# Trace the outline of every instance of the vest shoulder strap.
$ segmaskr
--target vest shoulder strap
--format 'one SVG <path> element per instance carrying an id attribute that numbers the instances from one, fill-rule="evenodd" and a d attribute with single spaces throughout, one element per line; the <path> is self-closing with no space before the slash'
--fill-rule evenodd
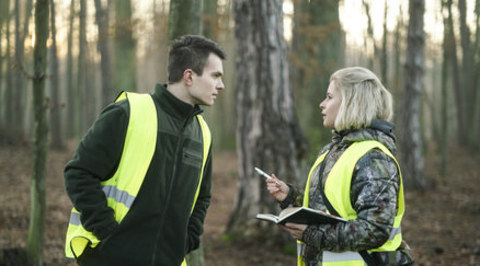
<path id="1" fill-rule="evenodd" d="M 202 131 L 203 141 L 203 157 L 202 166 L 199 175 L 199 179 L 195 195 L 193 204 L 191 209 L 191 213 L 192 213 L 196 203 L 200 190 L 201 185 L 203 178 L 206 162 L 210 148 L 211 144 L 211 133 L 207 124 L 201 115 L 197 115 L 197 118 L 201 127 Z"/>
<path id="2" fill-rule="evenodd" d="M 332 168 L 325 182 L 325 194 L 328 199 L 340 216 L 347 219 L 353 219 L 356 214 L 350 202 L 350 189 L 351 179 L 355 166 L 360 158 L 373 149 L 379 149 L 390 157 L 394 158 L 390 151 L 380 142 L 373 140 L 367 140 L 365 141 L 355 142 L 348 147 L 338 159 Z"/>

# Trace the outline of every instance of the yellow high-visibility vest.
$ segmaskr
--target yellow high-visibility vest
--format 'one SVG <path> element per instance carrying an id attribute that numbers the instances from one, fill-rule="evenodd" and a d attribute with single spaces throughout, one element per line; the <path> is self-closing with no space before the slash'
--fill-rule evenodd
<path id="1" fill-rule="evenodd" d="M 388 239 L 383 245 L 378 248 L 370 250 L 367 252 L 394 251 L 400 246 L 402 240 L 400 224 L 403 216 L 405 207 L 404 202 L 403 187 L 402 178 L 399 165 L 392 153 L 380 142 L 373 140 L 366 141 L 356 142 L 346 149 L 337 161 L 331 170 L 325 182 L 325 194 L 332 206 L 338 213 L 342 217 L 348 220 L 352 220 L 357 218 L 357 213 L 353 208 L 350 201 L 350 192 L 352 176 L 356 164 L 360 158 L 372 149 L 378 149 L 394 160 L 399 171 L 400 183 L 398 199 L 398 208 L 396 216 L 394 220 L 393 228 Z M 358 252 L 349 251 L 340 253 L 323 251 L 322 266 L 362 266 L 366 264 Z M 304 195 L 303 206 L 308 206 L 309 200 L 310 180 L 314 171 L 321 163 L 325 158 L 328 153 L 328 151 L 318 157 L 311 169 L 307 181 Z M 305 265 L 301 254 L 304 244 L 298 240 L 297 249 L 298 247 L 297 255 L 298 253 L 297 265 Z"/>
<path id="2" fill-rule="evenodd" d="M 110 179 L 101 182 L 102 188 L 106 196 L 108 205 L 114 210 L 115 220 L 120 223 L 130 209 L 136 197 L 146 175 L 155 150 L 157 137 L 158 122 L 156 108 L 152 98 L 149 94 L 142 94 L 136 93 L 124 92 L 115 100 L 118 101 L 126 99 L 129 101 L 130 113 L 123 151 L 118 167 L 114 175 Z M 80 214 L 74 207 L 72 210 L 66 237 L 65 252 L 67 258 L 78 258 L 84 251 L 88 244 L 92 249 L 99 244 L 100 240 L 91 232 L 86 230 L 82 225 L 80 221 Z M 201 126 L 203 138 L 203 162 L 193 204 L 191 210 L 193 211 L 200 189 L 211 140 L 211 135 L 208 126 L 201 116 L 197 114 L 197 118 Z M 121 178 L 125 176 L 130 178 Z"/>

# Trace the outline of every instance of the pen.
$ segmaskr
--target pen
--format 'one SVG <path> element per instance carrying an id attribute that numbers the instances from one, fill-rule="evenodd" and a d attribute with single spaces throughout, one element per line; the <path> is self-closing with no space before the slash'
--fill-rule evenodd
<path id="1" fill-rule="evenodd" d="M 254 171 L 258 171 L 256 172 L 268 179 L 272 178 L 272 177 L 260 169 L 256 167 L 254 169 L 256 170 Z M 275 181 L 276 184 L 279 184 L 278 181 Z"/>

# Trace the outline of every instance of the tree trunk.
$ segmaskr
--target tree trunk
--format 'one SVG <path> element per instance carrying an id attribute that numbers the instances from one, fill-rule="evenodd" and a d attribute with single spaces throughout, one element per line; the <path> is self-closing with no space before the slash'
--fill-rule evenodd
<path id="1" fill-rule="evenodd" d="M 453 85 L 457 111 L 457 134 L 458 142 L 462 147 L 467 145 L 468 136 L 466 133 L 466 120 L 465 113 L 466 115 L 465 94 L 465 90 L 461 86 L 461 80 L 460 67 L 458 62 L 457 53 L 457 49 L 455 39 L 453 20 L 452 9 L 452 0 L 447 0 L 448 17 L 449 31 L 449 50 L 450 56 L 453 72 Z"/>
<path id="2" fill-rule="evenodd" d="M 373 48 L 373 55 L 367 55 L 368 61 L 368 68 L 376 72 L 376 66 L 375 68 L 376 63 L 375 61 L 377 57 L 378 51 L 378 50 L 375 37 L 374 38 L 374 33 L 372 17 L 370 9 L 370 2 L 363 0 L 363 6 L 365 10 L 365 15 L 366 13 L 368 23 L 367 24 L 367 36 L 364 36 L 365 48 L 368 49 L 368 41 L 372 42 Z"/>
<path id="3" fill-rule="evenodd" d="M 77 130 L 76 135 L 82 135 L 86 131 L 88 127 L 87 122 L 87 108 L 86 95 L 87 87 L 86 83 L 87 75 L 87 51 L 86 28 L 86 21 L 87 7 L 86 0 L 80 0 L 79 28 L 79 47 L 77 75 L 77 80 L 76 97 L 70 100 L 76 101 L 75 108 L 75 112 L 77 119 Z"/>
<path id="4" fill-rule="evenodd" d="M 75 0 L 71 0 L 70 6 L 70 10 L 68 19 L 69 21 L 67 41 L 67 55 L 66 78 L 66 86 L 67 96 L 66 105 L 67 117 L 66 121 L 67 135 L 68 138 L 73 138 L 76 134 L 76 108 L 76 86 L 74 85 L 73 56 L 73 44 L 74 18 L 76 17 L 75 10 Z"/>
<path id="5" fill-rule="evenodd" d="M 402 129 L 401 148 L 401 157 L 403 164 L 402 170 L 405 184 L 412 188 L 423 190 L 427 189 L 427 179 L 424 173 L 424 167 L 422 149 L 422 141 L 420 123 L 421 116 L 422 86 L 422 78 L 424 71 L 424 57 L 425 35 L 423 28 L 424 23 L 423 19 L 425 7 L 424 0 L 409 0 L 409 16 L 410 20 L 408 25 L 407 50 L 405 68 L 405 79 L 403 103 L 402 107 L 403 111 L 401 114 L 402 118 L 400 128 Z"/>
<path id="6" fill-rule="evenodd" d="M 292 83 L 295 90 L 295 102 L 298 107 L 298 112 L 302 128 L 307 128 L 306 135 L 311 147 L 319 147 L 328 142 L 331 136 L 330 130 L 320 127 L 313 127 L 310 125 L 318 125 L 319 121 L 318 112 L 318 104 L 312 103 L 312 100 L 320 103 L 325 96 L 331 73 L 343 64 L 344 36 L 339 19 L 339 6 L 338 1 L 332 0 L 313 0 L 311 1 L 303 0 L 301 1 L 295 1 L 295 12 L 294 14 L 295 26 L 293 33 L 293 52 L 290 57 L 290 60 L 294 65 L 292 74 L 294 78 Z"/>
<path id="7" fill-rule="evenodd" d="M 394 55 L 393 73 L 394 73 L 391 91 L 393 95 L 394 99 L 400 99 L 400 93 L 402 85 L 402 72 L 401 61 L 400 59 L 402 55 L 402 44 L 404 40 L 401 29 L 405 28 L 404 22 L 402 16 L 402 7 L 400 4 L 400 9 L 399 14 L 397 17 L 397 24 L 394 36 L 394 52 L 393 50 Z M 395 114 L 400 114 L 400 104 L 395 104 L 394 106 L 395 110 Z M 395 122 L 399 121 L 397 120 L 398 116 L 394 116 Z"/>
<path id="8" fill-rule="evenodd" d="M 228 131 L 227 126 L 228 114 L 233 112 L 228 111 L 229 106 L 228 106 L 228 99 L 226 99 L 229 95 L 233 97 L 233 94 L 222 93 L 222 100 L 215 102 L 215 108 L 207 108 L 204 113 L 206 118 L 214 124 L 223 126 L 211 127 L 212 133 L 215 137 L 213 140 L 213 146 L 216 149 L 222 149 L 222 144 L 227 140 L 231 140 L 233 135 L 225 133 Z M 221 15 L 217 13 L 217 1 L 207 0 L 203 0 L 202 31 L 202 35 L 213 40 L 218 40 L 219 32 L 219 24 L 218 22 Z M 227 74 L 229 72 L 226 65 L 224 65 L 224 70 Z M 225 85 L 227 83 L 224 79 Z M 228 64 L 228 61 L 224 62 Z M 227 54 L 229 54 L 227 50 Z"/>
<path id="9" fill-rule="evenodd" d="M 2 84 L 3 86 L 3 64 L 4 60 L 3 45 L 3 40 L 4 33 L 3 26 L 6 21 L 8 23 L 9 4 L 9 0 L 0 0 L 0 95 L 3 95 Z M 0 108 L 0 124 L 4 122 L 3 120 L 3 116 L 4 112 L 3 108 Z M 2 98 L 4 102 L 0 102 L 0 105 L 3 106 L 5 105 L 4 98 Z"/>
<path id="10" fill-rule="evenodd" d="M 23 28 L 20 25 L 20 0 L 15 0 L 15 56 L 13 86 L 14 84 L 13 95 L 13 112 L 12 114 L 14 122 L 12 126 L 14 133 L 21 141 L 25 136 L 24 127 L 25 91 L 26 91 L 25 84 L 25 78 L 24 51 L 24 43 L 26 35 L 28 31 L 32 8 L 32 0 L 27 0 L 26 4 Z"/>
<path id="11" fill-rule="evenodd" d="M 475 101 L 474 78 L 475 71 L 474 64 L 475 52 L 470 48 L 472 47 L 471 38 L 471 33 L 466 21 L 467 19 L 466 0 L 459 0 L 458 5 L 460 29 L 460 38 L 462 50 L 462 89 L 465 90 L 465 112 L 464 117 L 470 118 L 466 121 L 468 125 L 474 125 L 474 120 L 475 116 L 473 114 Z M 472 148 L 472 144 L 478 136 L 474 136 L 475 128 L 472 126 L 467 127 L 467 147 Z"/>
<path id="12" fill-rule="evenodd" d="M 202 31 L 202 21 L 203 1 L 195 0 L 170 0 L 169 26 L 170 24 L 168 32 L 169 40 L 173 40 L 183 35 L 188 34 L 200 34 Z"/>
<path id="13" fill-rule="evenodd" d="M 4 125 L 6 129 L 11 125 L 8 118 L 12 113 L 10 108 L 9 110 L 9 105 L 11 106 L 10 98 L 6 98 L 11 93 L 11 87 L 7 86 L 7 82 L 3 82 L 5 76 L 6 80 L 11 79 L 9 72 L 10 64 L 10 40 L 10 33 L 9 29 L 10 25 L 10 0 L 0 0 L 0 95 L 3 95 L 2 101 L 0 103 L 1 106 L 0 111 L 0 124 Z M 2 49 L 4 37 L 5 35 L 6 44 L 5 53 L 1 53 Z M 6 62 L 6 75 L 4 75 L 3 68 L 4 62 Z M 2 85 L 6 85 L 2 89 Z M 3 26 L 5 23 L 5 29 Z"/>
<path id="14" fill-rule="evenodd" d="M 31 206 L 30 221 L 27 242 L 27 254 L 31 265 L 43 265 L 43 252 L 45 229 L 46 199 L 45 182 L 45 176 L 47 153 L 47 139 L 48 131 L 46 115 L 45 83 L 46 73 L 47 49 L 46 45 L 48 37 L 48 19 L 49 13 L 48 4 L 48 0 L 37 0 L 35 10 L 35 34 L 36 38 L 34 46 L 34 65 L 33 88 L 33 97 L 35 133 L 34 150 L 33 177 L 31 187 Z"/>
<path id="15" fill-rule="evenodd" d="M 315 42 L 311 40 L 311 35 L 307 34 L 309 27 L 316 27 L 315 23 L 310 19 L 309 8 L 310 2 L 307 0 L 294 1 L 293 26 L 292 32 L 291 51 L 289 58 L 289 75 L 290 85 L 293 92 L 296 105 L 298 106 L 297 111 L 299 115 L 299 124 L 305 129 L 306 141 L 313 145 L 315 145 L 311 142 L 321 141 L 323 133 L 321 130 L 317 136 L 317 131 L 310 129 L 309 125 L 311 124 L 313 113 L 311 104 L 303 104 L 310 98 L 309 93 L 311 93 L 310 86 L 313 82 L 314 75 L 313 70 L 318 68 L 317 62 L 318 54 L 318 50 Z M 308 149 L 307 144 L 305 146 L 305 153 Z"/>
<path id="16" fill-rule="evenodd" d="M 217 1 L 215 0 L 214 1 L 210 0 L 202 0 L 203 2 L 203 18 L 200 18 L 203 20 L 202 27 L 203 28 L 202 32 L 205 37 L 212 39 L 216 39 L 216 37 L 218 33 L 218 20 L 219 16 L 217 13 Z"/>
<path id="17" fill-rule="evenodd" d="M 64 143 L 62 129 L 62 125 L 60 116 L 61 112 L 61 108 L 58 83 L 59 79 L 58 60 L 57 55 L 56 34 L 55 11 L 55 7 L 54 0 L 50 0 L 51 26 L 51 32 L 52 42 L 50 47 L 51 57 L 51 73 L 50 77 L 51 87 L 51 109 L 50 124 L 52 129 L 51 140 L 51 147 L 60 150 L 64 148 Z"/>
<path id="18" fill-rule="evenodd" d="M 448 154 L 448 124 L 447 126 L 448 118 L 448 104 L 447 99 L 448 84 L 449 80 L 448 77 L 449 73 L 448 68 L 449 56 L 449 43 L 448 39 L 449 29 L 448 19 L 444 16 L 443 18 L 444 30 L 444 35 L 442 47 L 443 47 L 442 77 L 441 88 L 441 120 L 440 118 L 441 128 L 440 133 L 441 135 L 439 147 L 440 147 L 441 157 L 441 166 L 440 173 L 444 178 L 447 172 Z M 444 0 L 439 0 L 442 4 L 442 14 L 445 7 Z"/>
<path id="19" fill-rule="evenodd" d="M 113 77 L 112 72 L 110 59 L 109 38 L 108 27 L 109 29 L 109 12 L 102 7 L 101 0 L 94 0 L 96 9 L 95 16 L 98 28 L 98 32 L 97 49 L 100 53 L 101 57 L 101 61 L 100 63 L 101 67 L 102 79 L 102 95 L 101 104 L 103 108 L 113 101 L 114 94 L 114 90 L 112 80 Z"/>
<path id="20" fill-rule="evenodd" d="M 474 138 L 476 147 L 480 147 L 480 87 L 480 25 L 480 0 L 477 0 L 475 6 L 475 25 L 477 25 L 475 35 L 475 39 L 473 48 L 475 61 L 474 83 L 474 89 L 476 92 L 476 101 L 474 107 L 474 115 L 473 126 L 474 130 L 473 135 L 478 137 Z"/>
<path id="21" fill-rule="evenodd" d="M 264 1 L 248 0 L 238 0 L 234 4 L 236 51 L 237 84 L 235 89 L 236 93 L 237 115 L 237 151 L 239 158 L 239 176 L 240 186 L 234 210 L 227 227 L 228 232 L 234 236 L 249 237 L 257 237 L 266 231 L 272 232 L 272 227 L 268 225 L 252 226 L 257 223 L 254 217 L 258 212 L 277 212 L 278 208 L 276 203 L 266 190 L 263 177 L 259 177 L 254 171 L 254 167 L 259 167 L 270 173 L 275 173 L 280 178 L 288 182 L 298 183 L 300 179 L 300 157 L 303 153 L 305 142 L 303 135 L 298 125 L 292 93 L 289 84 L 289 68 L 287 58 L 287 47 L 283 35 L 283 17 L 281 0 Z"/>
<path id="22" fill-rule="evenodd" d="M 12 121 L 16 121 L 11 124 L 11 129 L 14 134 L 22 138 L 19 127 L 21 128 L 22 121 L 20 117 L 24 117 L 19 113 L 17 113 L 18 109 L 21 109 L 20 105 L 21 105 L 19 97 L 24 88 L 22 78 L 21 71 L 18 70 L 20 62 L 23 64 L 23 59 L 24 45 L 22 40 L 20 24 L 20 0 L 14 0 L 14 19 L 15 27 L 14 31 L 15 39 L 15 44 L 13 66 L 15 69 L 13 72 L 12 85 L 15 87 L 12 87 L 12 114 L 11 112 Z"/>
<path id="23" fill-rule="evenodd" d="M 13 99 L 14 95 L 13 90 L 13 81 L 12 77 L 13 75 L 12 70 L 13 68 L 11 52 L 12 45 L 11 44 L 10 23 L 11 17 L 9 13 L 6 32 L 7 36 L 7 43 L 6 50 L 7 48 L 6 57 L 7 60 L 6 65 L 6 80 L 5 84 L 6 90 L 5 96 L 6 102 L 6 107 L 5 105 L 6 111 L 5 110 L 6 118 L 6 125 L 11 126 L 14 122 L 14 118 L 12 114 L 14 113 Z"/>
<path id="24" fill-rule="evenodd" d="M 388 1 L 385 1 L 384 14 L 383 30 L 382 45 L 382 52 L 380 68 L 382 80 L 382 82 L 385 86 L 390 87 L 389 85 L 388 78 L 388 45 L 387 47 L 388 41 L 388 35 L 389 35 L 387 27 L 388 4 Z"/>
<path id="25" fill-rule="evenodd" d="M 169 19 L 168 38 L 171 41 L 183 35 L 188 34 L 198 35 L 201 34 L 202 16 L 203 10 L 202 1 L 188 0 L 190 1 L 180 0 L 171 0 L 170 3 Z M 201 240 L 199 248 L 193 251 L 187 255 L 186 260 L 189 266 L 203 266 L 204 262 L 203 245 Z"/>
<path id="26" fill-rule="evenodd" d="M 131 0 L 125 0 L 121 1 L 116 1 L 113 3 L 115 7 L 115 40 L 114 44 L 115 50 L 115 71 L 114 75 L 115 81 L 115 95 L 121 91 L 137 91 L 136 84 L 136 42 L 133 36 L 133 31 L 134 25 L 132 21 L 132 15 Z"/>

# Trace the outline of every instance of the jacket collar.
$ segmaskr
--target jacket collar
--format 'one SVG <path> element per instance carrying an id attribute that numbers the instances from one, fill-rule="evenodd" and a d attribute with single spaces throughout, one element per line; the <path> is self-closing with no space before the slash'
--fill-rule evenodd
<path id="1" fill-rule="evenodd" d="M 396 139 L 393 133 L 394 125 L 388 121 L 382 120 L 374 119 L 369 126 L 358 129 L 343 130 L 339 132 L 335 131 L 332 137 L 332 142 L 335 144 L 339 144 L 339 146 L 349 145 L 353 142 L 361 141 L 366 140 L 376 140 L 384 144 L 394 155 L 396 152 L 396 144 L 395 146 Z"/>
<path id="2" fill-rule="evenodd" d="M 176 97 L 167 90 L 167 84 L 156 84 L 155 89 L 154 97 L 159 104 L 162 109 L 170 115 L 179 119 L 185 119 L 194 116 L 203 112 L 203 109 L 197 105 L 193 106 L 189 104 L 182 101 Z"/>

